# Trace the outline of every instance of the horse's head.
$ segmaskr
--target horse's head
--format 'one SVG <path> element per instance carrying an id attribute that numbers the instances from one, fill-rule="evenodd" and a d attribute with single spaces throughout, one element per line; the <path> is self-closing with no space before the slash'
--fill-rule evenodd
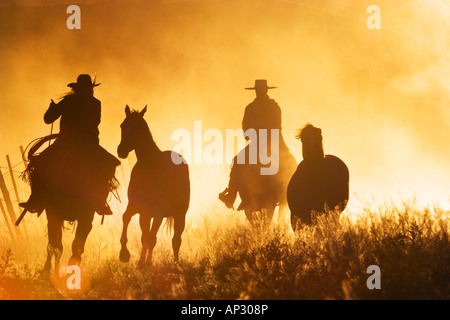
<path id="1" fill-rule="evenodd" d="M 299 130 L 299 135 L 298 133 L 297 138 L 301 140 L 302 144 L 303 158 L 306 160 L 312 159 L 311 160 L 323 159 L 324 155 L 322 139 L 322 132 L 320 128 L 315 127 L 311 124 L 307 123 L 303 128 Z"/>
<path id="2" fill-rule="evenodd" d="M 145 131 L 146 129 L 148 132 L 148 127 L 146 122 L 143 117 L 147 109 L 147 105 L 140 111 L 131 111 L 129 106 L 127 104 L 125 110 L 126 115 L 125 119 L 121 125 L 121 141 L 118 147 L 117 152 L 119 157 L 123 159 L 127 157 L 130 152 L 136 148 L 136 144 L 140 139 Z"/>

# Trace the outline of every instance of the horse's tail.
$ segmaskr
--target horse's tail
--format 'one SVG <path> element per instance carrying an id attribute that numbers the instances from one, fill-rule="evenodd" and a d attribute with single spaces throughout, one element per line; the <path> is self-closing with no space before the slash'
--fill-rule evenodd
<path id="1" fill-rule="evenodd" d="M 164 224 L 164 228 L 166 232 L 167 235 L 170 235 L 174 227 L 174 217 L 166 217 L 166 220 Z"/>

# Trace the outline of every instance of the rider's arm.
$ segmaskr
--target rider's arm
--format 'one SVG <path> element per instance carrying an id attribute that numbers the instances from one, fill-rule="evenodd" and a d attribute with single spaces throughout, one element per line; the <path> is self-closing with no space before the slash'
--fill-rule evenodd
<path id="1" fill-rule="evenodd" d="M 57 120 L 62 114 L 63 104 L 63 100 L 57 104 L 52 100 L 51 101 L 50 105 L 44 116 L 44 121 L 46 124 L 50 124 Z"/>

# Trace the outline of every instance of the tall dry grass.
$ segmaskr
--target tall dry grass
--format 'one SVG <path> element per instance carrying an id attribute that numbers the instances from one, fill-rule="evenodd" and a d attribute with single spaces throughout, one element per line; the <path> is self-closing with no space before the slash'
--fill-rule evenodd
<path id="1" fill-rule="evenodd" d="M 86 248 L 83 267 L 89 275 L 90 281 L 88 289 L 74 298 L 81 299 L 450 299 L 450 281 L 449 214 L 438 208 L 419 208 L 411 201 L 398 206 L 390 204 L 376 208 L 364 208 L 355 213 L 339 215 L 333 212 L 316 217 L 314 226 L 301 226 L 296 235 L 284 224 L 277 224 L 265 230 L 254 230 L 246 223 L 242 213 L 208 207 L 202 212 L 190 212 L 180 254 L 181 263 L 174 265 L 170 237 L 163 230 L 159 234 L 159 240 L 154 252 L 153 264 L 144 270 L 136 270 L 140 247 L 140 231 L 137 226 L 137 221 L 132 222 L 129 234 L 132 259 L 127 265 L 118 261 L 120 229 L 120 217 L 116 217 L 108 226 L 96 226 L 89 238 Z M 54 287 L 47 274 L 40 271 L 45 257 L 45 238 L 40 234 L 42 245 L 25 255 L 23 246 L 16 250 L 0 245 L 0 297 L 4 299 L 62 299 L 67 298 Z M 369 265 L 379 265 L 381 272 L 381 289 L 369 290 L 366 284 L 369 275 L 366 271 Z M 65 248 L 70 248 L 70 230 L 66 235 Z"/>

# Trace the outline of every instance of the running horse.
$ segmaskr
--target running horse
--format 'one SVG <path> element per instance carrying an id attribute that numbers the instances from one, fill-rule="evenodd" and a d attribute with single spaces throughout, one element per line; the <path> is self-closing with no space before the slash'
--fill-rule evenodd
<path id="1" fill-rule="evenodd" d="M 320 214 L 332 210 L 341 213 L 346 208 L 349 197 L 349 171 L 345 163 L 339 158 L 333 155 L 325 155 L 322 140 L 322 130 L 310 124 L 306 124 L 304 128 L 300 130 L 297 138 L 301 140 L 302 148 L 303 158 L 291 179 L 287 190 L 288 202 L 291 212 L 291 225 L 295 232 L 298 225 L 296 220 L 300 219 L 303 224 L 310 224 L 313 222 L 312 217 L 314 212 Z"/>
<path id="2" fill-rule="evenodd" d="M 289 181 L 297 166 L 296 161 L 280 134 L 278 143 L 276 149 L 263 151 L 271 154 L 272 161 L 278 161 L 278 163 L 271 163 L 270 165 L 278 167 L 277 173 L 264 175 L 262 170 L 268 165 L 263 165 L 259 159 L 256 163 L 252 163 L 248 160 L 249 155 L 245 154 L 246 159 L 244 164 L 232 164 L 239 166 L 239 171 L 236 171 L 236 180 L 237 188 L 241 201 L 237 209 L 238 211 L 243 210 L 247 219 L 253 227 L 266 227 L 271 224 L 277 207 L 278 207 L 278 222 L 282 222 L 289 214 L 289 210 L 286 191 Z M 240 151 L 247 153 L 247 148 Z M 275 157 L 274 155 L 275 151 L 279 154 Z M 260 152 L 258 149 L 257 153 L 259 158 Z M 262 148 L 259 144 L 257 148 Z"/>
<path id="3" fill-rule="evenodd" d="M 74 239 L 72 243 L 72 255 L 69 260 L 69 265 L 80 265 L 87 238 L 91 230 L 96 208 L 93 198 L 99 192 L 94 182 L 86 180 L 93 169 L 88 157 L 82 155 L 82 145 L 74 146 L 65 146 L 57 151 L 51 150 L 53 158 L 50 163 L 40 159 L 37 151 L 47 142 L 58 138 L 60 134 L 54 134 L 38 139 L 30 149 L 27 155 L 30 164 L 27 169 L 21 176 L 31 183 L 29 177 L 36 164 L 50 168 L 45 171 L 51 173 L 45 177 L 44 206 L 48 223 L 48 234 L 47 257 L 44 267 L 44 271 L 50 271 L 54 259 L 54 271 L 58 272 L 63 251 L 62 237 L 63 237 L 64 222 L 76 223 L 76 230 Z M 110 182 L 112 191 L 118 186 L 114 177 Z M 16 222 L 17 227 L 27 212 L 26 208 Z M 38 211 L 36 215 L 41 216 L 42 211 Z"/>
<path id="4" fill-rule="evenodd" d="M 121 242 L 120 260 L 127 263 L 131 257 L 127 247 L 127 230 L 131 219 L 135 214 L 140 213 L 139 223 L 142 232 L 141 237 L 142 247 L 138 267 L 144 267 L 147 263 L 151 263 L 153 249 L 157 241 L 157 234 L 163 219 L 167 217 L 167 221 L 172 226 L 174 231 L 172 241 L 174 260 L 178 261 L 179 251 L 182 241 L 181 237 L 185 227 L 185 220 L 190 200 L 190 185 L 188 165 L 184 159 L 178 153 L 170 151 L 161 151 L 155 142 L 144 118 L 147 106 L 141 111 L 131 111 L 128 104 L 125 109 L 126 117 L 121 126 L 121 141 L 117 150 L 119 158 L 125 159 L 132 150 L 136 152 L 137 161 L 132 170 L 128 191 L 128 206 L 123 215 L 123 229 L 120 242 Z"/>

